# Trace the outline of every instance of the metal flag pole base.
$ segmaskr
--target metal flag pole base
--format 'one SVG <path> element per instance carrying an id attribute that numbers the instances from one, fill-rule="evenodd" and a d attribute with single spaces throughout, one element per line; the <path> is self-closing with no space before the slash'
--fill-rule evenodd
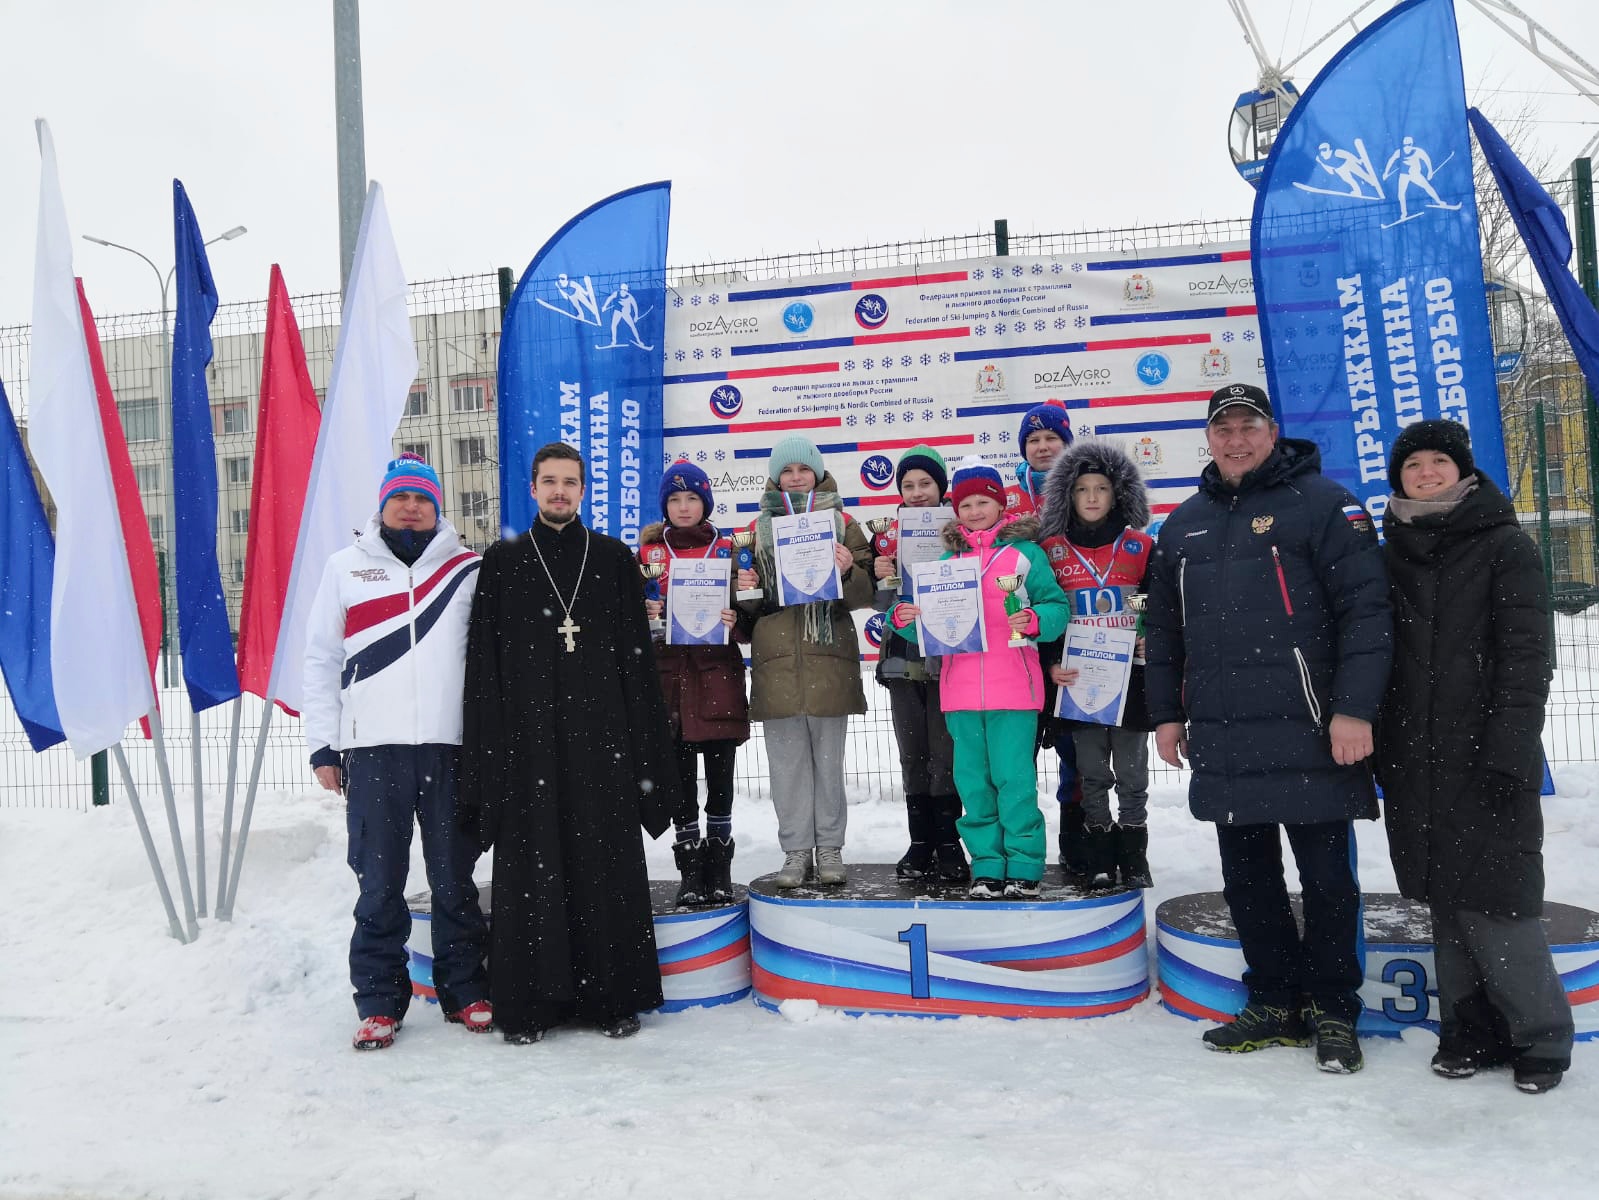
<path id="1" fill-rule="evenodd" d="M 217 870 L 217 881 L 216 916 L 222 918 L 226 896 L 234 798 L 236 788 L 238 752 L 241 732 L 242 708 L 242 694 L 234 700 L 231 722 L 230 745 L 227 770 L 224 808 L 219 859 Z"/>
<path id="2" fill-rule="evenodd" d="M 193 781 L 195 857 L 195 891 L 199 916 L 203 917 L 207 915 L 204 803 L 203 798 L 203 776 L 200 713 L 191 712 L 191 758 Z"/>
<path id="3" fill-rule="evenodd" d="M 237 893 L 253 810 L 263 763 L 266 746 L 266 739 L 275 706 L 271 699 L 267 697 L 258 733 L 240 824 L 238 843 L 232 858 L 231 878 L 225 903 L 218 901 L 217 916 L 223 920 L 231 920 Z"/>
<path id="4" fill-rule="evenodd" d="M 158 777 L 162 787 L 173 847 L 174 856 L 190 942 L 199 937 L 199 931 L 182 838 L 164 737 L 164 730 L 157 706 L 153 706 L 147 716 L 155 749 Z"/>
<path id="5" fill-rule="evenodd" d="M 168 917 L 170 935 L 186 945 L 189 941 L 184 932 L 176 911 L 163 869 L 160 863 L 142 805 L 120 742 L 110 748 L 119 768 L 135 819 L 153 872 L 160 896 Z"/>

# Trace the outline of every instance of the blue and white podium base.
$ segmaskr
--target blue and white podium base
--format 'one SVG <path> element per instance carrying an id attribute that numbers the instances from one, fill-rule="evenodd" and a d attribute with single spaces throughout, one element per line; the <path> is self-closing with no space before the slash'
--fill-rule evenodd
<path id="1" fill-rule="evenodd" d="M 1161 1002 L 1169 1010 L 1193 1019 L 1214 1022 L 1228 1021 L 1242 1009 L 1248 996 L 1242 980 L 1247 966 L 1221 892 L 1207 892 L 1175 897 L 1160 904 L 1156 914 L 1158 968 Z M 1390 893 L 1364 895 L 1365 980 L 1359 992 L 1364 1006 L 1357 1028 L 1362 1036 L 1398 1036 L 1408 1027 L 1422 1026 L 1437 1031 L 1439 1015 L 1430 918 L 1427 907 Z M 1543 920 L 1555 965 L 1568 994 L 1579 1040 L 1599 1037 L 1599 914 L 1567 905 L 1546 903 Z M 1300 919 L 1299 896 L 1291 897 L 1296 919 Z"/>
<path id="2" fill-rule="evenodd" d="M 1143 894 L 1136 890 L 1088 892 L 1046 883 L 1040 900 L 970 901 L 964 891 L 902 883 L 888 864 L 850 864 L 848 885 L 778 890 L 769 875 L 754 880 L 748 888 L 755 1000 L 769 1008 L 797 998 L 851 1014 L 1081 1018 L 1116 1013 L 1136 1005 L 1150 993 Z"/>
<path id="3" fill-rule="evenodd" d="M 672 904 L 679 886 L 676 881 L 652 880 L 651 885 L 654 933 L 665 1001 L 658 1011 L 669 1012 L 724 1004 L 744 999 L 752 990 L 749 922 L 743 887 L 734 887 L 737 898 L 733 904 L 679 909 Z M 427 890 L 406 898 L 412 919 L 412 932 L 406 946 L 413 994 L 436 1004 L 431 938 L 431 894 Z M 480 884 L 480 905 L 492 921 L 491 884 Z"/>

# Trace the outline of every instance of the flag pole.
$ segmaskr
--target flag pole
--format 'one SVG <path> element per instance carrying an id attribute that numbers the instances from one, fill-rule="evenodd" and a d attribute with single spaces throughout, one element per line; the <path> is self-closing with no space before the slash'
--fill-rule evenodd
<path id="1" fill-rule="evenodd" d="M 199 712 L 191 712 L 191 758 L 193 781 L 195 856 L 195 888 L 198 916 L 207 916 L 205 848 L 205 832 L 202 771 L 201 720 Z"/>
<path id="2" fill-rule="evenodd" d="M 162 788 L 172 841 L 175 861 L 190 942 L 199 936 L 194 903 L 188 872 L 163 729 L 158 706 L 153 705 L 147 717 L 156 754 L 158 777 Z"/>
<path id="3" fill-rule="evenodd" d="M 111 746 L 111 750 L 119 767 L 132 810 L 154 875 L 158 890 L 169 920 L 169 934 L 186 945 L 189 941 L 179 921 L 165 875 L 157 854 L 151 833 L 120 741 Z"/>
<path id="4" fill-rule="evenodd" d="M 273 716 L 274 704 L 270 696 L 265 701 L 240 823 L 238 842 L 233 854 L 231 876 L 225 907 L 220 901 L 217 912 L 219 919 L 231 921 L 238 888 L 251 820 L 265 753 L 267 733 Z"/>
<path id="5" fill-rule="evenodd" d="M 238 753 L 241 735 L 242 709 L 242 692 L 234 701 L 231 721 L 230 744 L 227 769 L 219 862 L 217 868 L 217 884 L 216 915 L 222 918 L 226 894 L 234 797 L 236 788 Z"/>

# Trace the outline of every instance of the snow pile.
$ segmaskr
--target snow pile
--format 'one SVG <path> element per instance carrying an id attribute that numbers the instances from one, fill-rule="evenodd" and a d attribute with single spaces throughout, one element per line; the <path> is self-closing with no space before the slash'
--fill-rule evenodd
<path id="1" fill-rule="evenodd" d="M 195 946 L 171 941 L 127 807 L 88 812 L 0 810 L 0 873 L 7 899 L 0 941 L 0 1196 L 193 1197 L 727 1196 L 1183 1195 L 1589 1196 L 1587 1139 L 1599 1125 L 1599 1049 L 1580 1044 L 1566 1084 L 1543 1098 L 1518 1095 L 1504 1071 L 1452 1082 L 1430 1075 L 1431 1034 L 1367 1043 L 1368 1068 L 1350 1079 L 1316 1073 L 1309 1051 L 1276 1050 L 1237 1059 L 1204 1051 L 1197 1026 L 1149 1002 L 1128 1013 L 1090 1021 L 851 1019 L 796 1002 L 777 1015 L 748 1004 L 646 1018 L 642 1036 L 616 1043 L 584 1030 L 558 1030 L 539 1046 L 516 1048 L 445 1025 L 436 1009 L 417 1003 L 393 1050 L 357 1055 L 345 960 L 355 883 L 345 863 L 342 804 L 311 793 L 261 798 L 233 924 L 206 921 Z M 1561 794 L 1547 802 L 1549 898 L 1598 910 L 1599 767 L 1557 770 Z M 1150 915 L 1164 897 L 1221 886 L 1212 831 L 1189 818 L 1176 787 L 1152 796 Z M 847 859 L 892 862 L 903 849 L 903 808 L 862 794 L 852 808 Z M 780 864 L 770 806 L 742 795 L 735 809 L 738 880 Z M 1362 881 L 1374 892 L 1393 888 L 1381 825 L 1360 825 Z M 653 875 L 671 876 L 666 840 L 649 847 Z M 413 850 L 412 884 L 424 887 L 418 846 Z"/>

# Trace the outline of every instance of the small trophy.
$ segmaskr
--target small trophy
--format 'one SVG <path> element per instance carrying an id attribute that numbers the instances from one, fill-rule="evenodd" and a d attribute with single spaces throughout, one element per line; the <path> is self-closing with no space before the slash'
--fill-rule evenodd
<path id="1" fill-rule="evenodd" d="M 897 551 L 897 538 L 893 534 L 898 522 L 896 517 L 874 517 L 864 523 L 873 535 L 872 544 L 875 553 L 883 557 L 894 558 Z M 900 575 L 896 573 L 878 581 L 877 588 L 884 591 L 898 591 L 901 585 Z"/>
<path id="2" fill-rule="evenodd" d="M 1014 615 L 1022 610 L 1022 605 L 1016 595 L 1025 580 L 1022 574 L 1008 574 L 995 577 L 995 583 L 1006 594 L 1004 604 L 1007 615 Z M 1006 644 L 1011 648 L 1021 648 L 1032 644 L 1030 639 L 1021 633 L 1013 632 Z"/>
<path id="3" fill-rule="evenodd" d="M 1145 634 L 1145 619 L 1144 615 L 1147 605 L 1147 593 L 1135 592 L 1126 594 L 1125 601 L 1127 609 L 1137 615 L 1135 634 L 1138 638 L 1143 638 Z M 1144 665 L 1145 661 L 1142 656 L 1135 656 L 1134 663 L 1140 665 Z"/>
<path id="4" fill-rule="evenodd" d="M 660 580 L 667 570 L 665 564 L 658 562 L 644 562 L 639 565 L 641 573 L 646 581 L 645 594 L 647 600 L 658 601 L 662 600 Z M 652 634 L 663 634 L 668 626 L 663 611 L 662 615 L 650 618 L 649 625 Z"/>
<path id="5" fill-rule="evenodd" d="M 731 539 L 736 549 L 738 571 L 753 571 L 755 567 L 755 556 L 752 548 L 757 537 L 753 530 L 735 530 L 731 535 Z M 764 590 L 758 586 L 753 588 L 737 590 L 736 598 L 741 601 L 761 600 L 764 596 Z"/>

